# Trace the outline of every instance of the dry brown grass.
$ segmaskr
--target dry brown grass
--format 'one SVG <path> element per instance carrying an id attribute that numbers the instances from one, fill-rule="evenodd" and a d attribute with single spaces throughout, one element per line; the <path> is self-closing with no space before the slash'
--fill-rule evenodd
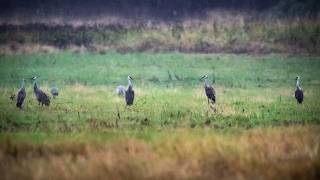
<path id="1" fill-rule="evenodd" d="M 12 30 L 12 32 L 2 32 L 2 44 L 0 48 L 0 53 L 5 54 L 21 53 L 48 52 L 52 52 L 61 50 L 69 50 L 76 53 L 82 53 L 87 51 L 96 53 L 105 54 L 110 51 L 116 51 L 121 53 L 140 52 L 173 52 L 222 53 L 230 53 L 241 54 L 245 53 L 256 54 L 283 53 L 308 54 L 319 54 L 319 19 L 298 18 L 284 18 L 269 16 L 262 16 L 255 12 L 248 12 L 229 10 L 215 9 L 217 10 L 205 11 L 206 16 L 196 17 L 189 16 L 173 21 L 169 21 L 151 17 L 131 18 L 106 14 L 84 18 L 74 17 L 70 18 L 66 18 L 62 16 L 50 17 L 22 17 L 0 18 L 0 26 L 6 29 L 6 25 L 18 26 L 31 28 L 35 32 L 30 32 L 23 30 Z M 81 29 L 86 27 L 86 33 L 91 35 L 86 37 L 87 41 L 83 42 Z M 48 33 L 35 25 L 43 25 L 43 26 L 52 30 L 52 33 Z M 65 38 L 63 34 L 67 34 L 69 38 Z M 38 31 L 42 34 L 40 39 Z M 36 43 L 41 45 L 32 45 Z"/>
<path id="2" fill-rule="evenodd" d="M 178 130 L 165 132 L 157 141 L 147 142 L 134 138 L 123 139 L 118 141 L 88 142 L 78 142 L 65 140 L 61 142 L 52 142 L 32 143 L 28 141 L 18 141 L 11 137 L 3 138 L 0 144 L 0 172 L 3 179 L 315 179 L 319 178 L 320 166 L 320 141 L 320 126 L 307 127 L 299 126 L 293 126 L 285 128 L 259 128 L 247 131 L 238 131 L 234 133 L 220 133 L 202 130 Z"/>

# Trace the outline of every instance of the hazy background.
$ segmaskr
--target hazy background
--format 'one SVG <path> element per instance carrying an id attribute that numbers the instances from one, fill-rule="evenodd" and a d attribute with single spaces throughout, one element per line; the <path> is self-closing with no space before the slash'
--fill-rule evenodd
<path id="1" fill-rule="evenodd" d="M 121 53 L 136 52 L 178 52 L 266 54 L 271 53 L 312 54 L 319 54 L 320 44 L 319 1 L 313 0 L 302 1 L 298 0 L 268 0 L 264 1 L 252 0 L 233 0 L 229 1 L 217 0 L 210 1 L 206 0 L 125 0 L 106 1 L 100 0 L 87 1 L 83 0 L 71 0 L 67 1 L 57 0 L 50 1 L 38 0 L 14 1 L 0 0 L 0 54 L 42 52 L 47 53 L 62 50 L 69 50 L 73 52 L 82 52 L 86 51 L 102 53 L 103 54 L 109 51 L 116 51 Z"/>
<path id="2" fill-rule="evenodd" d="M 320 3 L 316 0 L 308 0 L 304 1 L 300 0 L 231 0 L 227 1 L 223 0 L 143 0 L 115 0 L 111 1 L 105 0 L 94 0 L 90 1 L 84 0 L 70 0 L 66 1 L 60 0 L 27 0 L 23 1 L 17 0 L 1 0 L 0 3 L 1 11 L 0 11 L 2 19 L 8 20 L 8 22 L 19 19 L 28 21 L 33 18 L 56 17 L 63 17 L 69 19 L 76 18 L 83 18 L 88 19 L 108 15 L 114 15 L 134 19 L 143 17 L 167 20 L 177 20 L 182 18 L 206 16 L 206 13 L 211 10 L 215 10 L 219 9 L 249 12 L 256 11 L 260 14 L 271 14 L 274 16 L 282 17 L 295 16 L 306 16 L 312 18 L 317 18 L 319 15 Z"/>

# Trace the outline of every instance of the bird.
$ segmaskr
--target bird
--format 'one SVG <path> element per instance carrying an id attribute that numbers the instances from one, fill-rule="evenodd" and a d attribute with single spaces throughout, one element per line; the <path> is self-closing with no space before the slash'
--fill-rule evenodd
<path id="1" fill-rule="evenodd" d="M 21 87 L 18 92 L 17 95 L 16 103 L 16 107 L 19 107 L 17 108 L 22 109 L 22 107 L 24 100 L 26 96 L 25 85 L 25 79 L 22 79 L 21 86 Z"/>
<path id="2" fill-rule="evenodd" d="M 129 74 L 128 79 L 128 87 L 126 91 L 125 90 L 125 95 L 126 105 L 131 106 L 129 105 L 133 105 L 134 97 L 134 92 L 131 80 L 133 80 L 133 79 Z"/>
<path id="3" fill-rule="evenodd" d="M 216 101 L 216 94 L 215 90 L 212 85 L 211 86 L 208 82 L 208 77 L 209 76 L 205 75 L 201 77 L 201 79 L 205 79 L 204 90 L 205 88 L 205 93 L 207 97 L 208 101 L 208 104 L 210 104 L 210 101 L 213 105 Z"/>
<path id="4" fill-rule="evenodd" d="M 51 95 L 52 93 L 53 98 L 54 98 L 59 95 L 59 90 L 55 84 L 54 83 L 50 90 Z"/>
<path id="5" fill-rule="evenodd" d="M 48 106 L 50 105 L 50 101 L 48 96 L 40 89 L 39 88 L 37 84 L 36 79 L 39 78 L 35 76 L 31 78 L 33 80 L 33 84 L 34 88 L 32 89 L 34 89 L 34 93 L 38 102 L 39 102 L 39 106 L 41 103 L 42 107 L 44 105 Z"/>
<path id="6" fill-rule="evenodd" d="M 126 90 L 124 86 L 122 85 L 120 85 L 116 87 L 116 91 L 117 95 L 121 96 L 125 96 L 125 92 Z"/>
<path id="7" fill-rule="evenodd" d="M 295 97 L 298 103 L 301 104 L 303 101 L 304 96 L 302 88 L 300 86 L 300 81 L 301 77 L 299 76 L 297 76 L 296 79 L 296 84 Z"/>

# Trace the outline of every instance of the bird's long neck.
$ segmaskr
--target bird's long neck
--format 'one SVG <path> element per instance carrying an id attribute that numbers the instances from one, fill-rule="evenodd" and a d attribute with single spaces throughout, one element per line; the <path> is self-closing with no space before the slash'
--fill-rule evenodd
<path id="1" fill-rule="evenodd" d="M 208 87 L 209 86 L 208 79 L 205 79 L 205 86 Z"/>
<path id="2" fill-rule="evenodd" d="M 300 84 L 300 80 L 298 78 L 296 81 L 296 87 L 297 89 L 301 89 Z"/>
<path id="3" fill-rule="evenodd" d="M 130 79 L 128 79 L 128 87 L 132 87 L 132 83 Z"/>
<path id="4" fill-rule="evenodd" d="M 25 82 L 23 80 L 21 84 L 21 89 L 25 89 Z"/>
<path id="5" fill-rule="evenodd" d="M 36 91 L 38 89 L 36 80 L 33 81 L 34 91 Z"/>

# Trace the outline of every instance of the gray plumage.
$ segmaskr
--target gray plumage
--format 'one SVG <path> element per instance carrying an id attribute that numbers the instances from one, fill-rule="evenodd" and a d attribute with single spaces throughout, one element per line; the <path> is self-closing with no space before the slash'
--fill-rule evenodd
<path id="1" fill-rule="evenodd" d="M 134 79 L 130 76 L 128 76 L 128 87 L 126 91 L 125 92 L 125 97 L 126 103 L 128 106 L 133 105 L 134 99 L 134 95 L 135 97 L 133 87 L 131 81 L 132 80 Z"/>
<path id="2" fill-rule="evenodd" d="M 124 86 L 122 85 L 120 85 L 116 87 L 116 91 L 117 95 L 121 96 L 125 96 L 125 92 L 126 90 Z"/>
<path id="3" fill-rule="evenodd" d="M 300 86 L 300 81 L 301 77 L 299 76 L 297 76 L 296 79 L 296 84 L 295 97 L 298 103 L 301 104 L 303 102 L 304 96 L 302 88 Z"/>
<path id="4" fill-rule="evenodd" d="M 59 95 L 59 89 L 54 85 L 53 85 L 50 90 L 50 92 L 53 97 L 54 98 Z"/>
<path id="5" fill-rule="evenodd" d="M 17 108 L 22 109 L 22 107 L 24 100 L 26 96 L 25 85 L 25 81 L 23 78 L 21 85 L 21 87 L 18 92 L 17 97 L 16 107 L 19 107 Z"/>
<path id="6" fill-rule="evenodd" d="M 205 83 L 204 87 L 206 96 L 207 96 L 208 102 L 209 105 L 210 101 L 213 105 L 216 101 L 216 93 L 214 88 L 213 87 L 213 86 L 208 83 L 208 77 L 209 76 L 205 75 L 200 79 L 205 79 Z"/>
<path id="7" fill-rule="evenodd" d="M 41 103 L 42 107 L 44 105 L 48 106 L 50 105 L 50 101 L 48 96 L 40 89 L 39 89 L 36 81 L 37 77 L 35 77 L 31 78 L 35 81 L 33 82 L 34 86 L 34 93 L 39 104 L 40 105 Z"/>

